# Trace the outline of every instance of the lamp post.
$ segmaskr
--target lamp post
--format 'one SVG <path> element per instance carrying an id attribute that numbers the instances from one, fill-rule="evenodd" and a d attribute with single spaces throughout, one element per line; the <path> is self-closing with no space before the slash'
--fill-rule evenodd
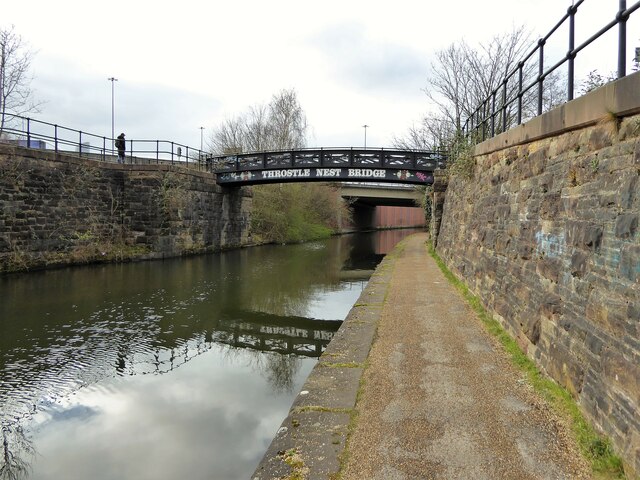
<path id="1" fill-rule="evenodd" d="M 112 155 L 114 151 L 114 140 L 115 136 L 114 129 L 114 83 L 119 80 L 118 79 L 114 77 L 109 77 L 107 81 L 111 81 L 112 85 L 111 92 L 111 129 L 112 151 Z"/>
<path id="2" fill-rule="evenodd" d="M 370 126 L 365 124 L 364 126 L 363 124 L 364 132 L 364 148 L 366 151 L 366 147 L 367 141 L 366 142 L 367 136 L 367 128 Z"/>
<path id="3" fill-rule="evenodd" d="M 199 127 L 201 131 L 201 135 L 200 150 L 202 153 L 203 147 L 203 132 L 205 127 L 201 127 L 203 126 Z"/>

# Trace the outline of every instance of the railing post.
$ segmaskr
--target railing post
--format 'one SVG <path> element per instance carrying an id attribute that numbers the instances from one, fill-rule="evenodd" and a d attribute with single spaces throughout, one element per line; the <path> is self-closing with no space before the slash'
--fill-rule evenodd
<path id="1" fill-rule="evenodd" d="M 351 147 L 349 155 L 349 166 L 352 167 L 353 167 L 353 162 L 354 158 L 353 151 L 353 147 Z"/>
<path id="2" fill-rule="evenodd" d="M 324 167 L 324 160 L 323 149 L 321 146 L 320 153 L 320 166 L 323 167 Z"/>
<path id="3" fill-rule="evenodd" d="M 30 120 L 31 119 L 27 118 L 27 148 L 31 147 L 30 146 Z"/>
<path id="4" fill-rule="evenodd" d="M 574 51 L 575 45 L 575 15 L 577 8 L 573 5 L 568 9 L 569 19 L 569 50 L 567 54 L 568 63 L 567 96 L 568 102 L 574 98 L 574 61 L 575 55 Z"/>
<path id="5" fill-rule="evenodd" d="M 496 91 L 494 90 L 492 94 L 491 116 L 491 137 L 495 136 L 495 107 L 496 95 Z"/>
<path id="6" fill-rule="evenodd" d="M 625 15 L 626 7 L 626 0 L 619 0 L 619 11 L 616 17 L 618 21 L 619 32 L 618 45 L 618 78 L 623 78 L 626 74 L 626 28 L 627 16 Z"/>
<path id="7" fill-rule="evenodd" d="M 54 137 L 55 151 L 57 154 L 58 150 L 58 128 L 57 124 L 55 125 L 54 126 Z"/>
<path id="8" fill-rule="evenodd" d="M 538 43 L 539 43 L 539 64 L 538 87 L 538 115 L 542 115 L 543 97 L 543 85 L 544 63 L 544 51 L 545 39 L 540 39 Z"/>
<path id="9" fill-rule="evenodd" d="M 159 140 L 156 140 L 156 163 L 159 164 Z"/>
<path id="10" fill-rule="evenodd" d="M 174 162 L 174 142 L 171 142 L 171 163 L 173 166 Z"/>
<path id="11" fill-rule="evenodd" d="M 105 161 L 106 161 L 106 137 L 103 136 L 103 143 L 102 156 L 102 160 Z"/>
<path id="12" fill-rule="evenodd" d="M 524 62 L 520 61 L 518 65 L 518 80 L 519 84 L 518 93 L 518 125 L 522 124 L 522 104 L 523 90 L 522 92 L 523 86 L 523 72 Z"/>
<path id="13" fill-rule="evenodd" d="M 487 117 L 486 113 L 487 109 L 487 101 L 485 100 L 482 105 L 482 141 L 486 140 L 486 130 L 487 126 L 486 123 Z"/>
<path id="14" fill-rule="evenodd" d="M 82 131 L 79 131 L 79 155 L 81 158 L 82 154 Z"/>
<path id="15" fill-rule="evenodd" d="M 507 130 L 507 104 L 506 106 L 507 98 L 507 81 L 506 77 L 503 84 L 502 107 L 502 132 L 506 132 Z"/>

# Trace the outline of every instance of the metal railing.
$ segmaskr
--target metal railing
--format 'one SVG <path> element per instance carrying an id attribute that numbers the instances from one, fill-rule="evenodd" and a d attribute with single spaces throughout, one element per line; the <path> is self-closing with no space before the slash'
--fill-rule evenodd
<path id="1" fill-rule="evenodd" d="M 118 153 L 114 139 L 46 122 L 7 113 L 5 117 L 4 125 L 0 131 L 0 142 L 12 144 L 34 149 L 40 149 L 91 160 L 114 163 L 118 163 Z M 125 154 L 124 163 L 131 164 L 171 164 L 201 170 L 211 170 L 206 167 L 211 163 L 206 161 L 208 152 L 175 142 L 162 140 L 127 139 L 125 145 Z"/>
<path id="2" fill-rule="evenodd" d="M 314 148 L 276 151 L 252 152 L 228 155 L 218 155 L 211 157 L 213 167 L 215 172 L 238 172 L 246 170 L 265 170 L 283 168 L 325 167 L 329 168 L 342 167 L 352 167 L 400 169 L 407 169 L 423 171 L 433 171 L 439 168 L 445 168 L 448 156 L 445 151 L 405 150 L 377 148 L 369 148 L 365 149 L 348 147 L 346 148 Z"/>
<path id="3" fill-rule="evenodd" d="M 543 37 L 538 40 L 537 44 L 503 79 L 487 98 L 482 101 L 471 115 L 467 118 L 462 130 L 465 135 L 477 141 L 485 140 L 505 131 L 523 122 L 523 100 L 531 90 L 537 87 L 537 115 L 542 115 L 543 108 L 544 80 L 566 63 L 567 65 L 567 101 L 574 99 L 574 78 L 575 68 L 574 64 L 576 55 L 613 28 L 618 26 L 617 79 L 626 76 L 626 24 L 631 14 L 640 8 L 640 0 L 627 8 L 627 0 L 619 0 L 619 6 L 614 19 L 607 24 L 577 47 L 575 45 L 575 19 L 579 8 L 585 0 L 577 0 L 557 24 Z M 569 27 L 568 49 L 566 55 L 556 63 L 545 69 L 545 46 L 554 33 L 568 21 Z M 524 75 L 525 63 L 537 55 L 538 60 L 537 73 L 534 81 L 526 85 Z M 514 87 L 513 82 L 518 82 Z"/>

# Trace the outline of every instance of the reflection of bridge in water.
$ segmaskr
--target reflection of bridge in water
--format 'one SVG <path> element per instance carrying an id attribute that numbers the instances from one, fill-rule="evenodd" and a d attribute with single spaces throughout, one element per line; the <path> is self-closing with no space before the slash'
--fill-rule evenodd
<path id="1" fill-rule="evenodd" d="M 120 352 L 116 362 L 116 368 L 120 375 L 140 375 L 168 373 L 203 353 L 211 349 L 214 344 L 223 344 L 231 347 L 251 350 L 309 357 L 319 357 L 340 327 L 342 320 L 323 320 L 294 316 L 283 316 L 254 311 L 240 310 L 223 312 L 213 330 L 200 333 L 181 343 L 172 347 L 164 346 L 146 349 L 142 352 Z"/>
<path id="2" fill-rule="evenodd" d="M 211 334 L 211 340 L 217 342 L 240 348 L 248 348 L 261 351 L 270 351 L 285 354 L 292 354 L 310 357 L 319 357 L 341 324 L 343 320 L 319 320 L 294 316 L 282 316 L 252 311 L 239 311 L 226 313 L 224 326 Z"/>

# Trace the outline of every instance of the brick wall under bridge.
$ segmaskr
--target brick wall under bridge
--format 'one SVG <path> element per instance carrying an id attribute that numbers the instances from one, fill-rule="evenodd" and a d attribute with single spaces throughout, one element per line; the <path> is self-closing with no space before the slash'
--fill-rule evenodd
<path id="1" fill-rule="evenodd" d="M 385 206 L 376 206 L 375 213 L 374 228 L 399 228 L 422 227 L 426 226 L 426 223 L 423 209 L 419 207 Z"/>
<path id="2" fill-rule="evenodd" d="M 473 178 L 450 177 L 445 194 L 435 193 L 434 212 L 441 210 L 441 227 L 436 232 L 437 251 L 452 271 L 462 278 L 493 315 L 515 337 L 523 350 L 549 375 L 569 390 L 592 423 L 611 438 L 633 479 L 640 472 L 640 98 L 640 72 L 610 84 L 475 147 Z"/>
<path id="3" fill-rule="evenodd" d="M 349 182 L 341 184 L 340 189 L 341 195 L 349 204 L 353 214 L 352 224 L 343 226 L 343 230 L 366 230 L 377 229 L 422 227 L 426 226 L 424 210 L 416 205 L 419 205 L 424 196 L 424 190 L 410 186 L 394 184 L 360 183 Z"/>

